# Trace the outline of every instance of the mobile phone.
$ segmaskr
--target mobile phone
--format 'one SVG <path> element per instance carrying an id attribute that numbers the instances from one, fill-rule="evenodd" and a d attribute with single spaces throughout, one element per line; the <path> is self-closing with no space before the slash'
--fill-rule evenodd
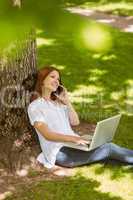
<path id="1" fill-rule="evenodd" d="M 61 85 L 60 84 L 55 92 L 53 92 L 53 94 L 58 95 L 60 95 L 61 92 L 63 92 L 63 86 Z"/>

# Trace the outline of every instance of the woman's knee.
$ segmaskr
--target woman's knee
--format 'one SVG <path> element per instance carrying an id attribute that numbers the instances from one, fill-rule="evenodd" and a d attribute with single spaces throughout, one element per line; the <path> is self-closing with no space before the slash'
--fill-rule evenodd
<path id="1" fill-rule="evenodd" d="M 106 143 L 101 146 L 101 147 L 106 149 L 110 149 L 113 143 L 109 142 L 110 143 Z"/>
<path id="2" fill-rule="evenodd" d="M 108 157 L 110 155 L 112 151 L 117 150 L 119 148 L 118 145 L 115 144 L 111 142 L 107 143 L 106 142 L 103 146 L 102 144 L 102 148 L 108 152 Z"/>
<path id="3" fill-rule="evenodd" d="M 104 152 L 104 154 L 107 158 L 109 155 L 112 147 L 112 143 L 106 143 L 101 146 L 100 147 L 101 152 Z"/>

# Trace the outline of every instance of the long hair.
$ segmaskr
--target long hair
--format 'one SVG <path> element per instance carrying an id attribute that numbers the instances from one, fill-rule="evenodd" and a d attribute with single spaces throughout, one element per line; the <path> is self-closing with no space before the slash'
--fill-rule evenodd
<path id="1" fill-rule="evenodd" d="M 59 84 L 62 85 L 63 85 L 61 81 L 61 76 L 60 71 L 56 68 L 52 66 L 46 66 L 42 68 L 38 71 L 37 76 L 37 78 L 35 88 L 33 94 L 32 94 L 30 102 L 31 102 L 39 97 L 43 96 L 42 95 L 42 87 L 44 79 L 48 76 L 50 72 L 55 71 L 57 71 L 59 74 L 60 79 L 59 80 Z M 52 92 L 51 95 L 51 97 L 49 97 L 53 100 L 56 100 L 57 98 L 54 93 L 56 92 Z M 62 87 L 58 87 L 57 90 L 58 90 L 58 94 L 62 91 Z"/>

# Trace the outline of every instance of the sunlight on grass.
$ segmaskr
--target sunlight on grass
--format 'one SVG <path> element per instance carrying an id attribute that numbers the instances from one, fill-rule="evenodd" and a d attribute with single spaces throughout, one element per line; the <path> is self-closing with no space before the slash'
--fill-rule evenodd
<path id="1" fill-rule="evenodd" d="M 71 93 L 72 92 L 69 92 L 71 100 L 71 101 L 76 103 L 78 102 L 82 103 L 84 102 L 89 103 L 93 101 L 93 97 L 92 99 L 91 95 L 96 95 L 100 92 L 102 92 L 103 88 L 95 86 L 96 85 L 89 85 L 87 86 L 83 85 L 78 85 L 76 90 Z"/>
<path id="2" fill-rule="evenodd" d="M 132 15 L 133 13 L 133 3 L 129 2 L 119 1 L 121 2 L 108 2 L 110 1 L 105 2 L 103 1 L 97 2 L 93 1 L 95 2 L 86 2 L 80 5 L 80 7 L 85 8 L 90 8 L 94 10 L 105 12 L 112 12 L 113 14 Z"/>
<path id="3" fill-rule="evenodd" d="M 126 87 L 118 91 L 115 91 L 111 92 L 110 97 L 113 101 L 117 101 L 120 107 L 121 106 L 122 106 L 121 111 L 124 114 L 129 115 L 133 115 L 133 80 L 128 80 L 126 82 L 125 81 Z"/>
<path id="4" fill-rule="evenodd" d="M 100 76 L 101 77 L 103 74 L 104 76 L 107 72 L 107 70 L 101 70 L 97 68 L 95 69 L 91 69 L 89 70 L 90 76 L 89 81 L 91 79 L 98 80 Z"/>
<path id="5" fill-rule="evenodd" d="M 84 98 L 86 97 L 81 95 L 82 96 L 75 96 L 72 94 L 70 94 L 70 98 L 73 103 L 89 103 L 93 102 L 93 99 L 88 97 Z"/>
<path id="6" fill-rule="evenodd" d="M 112 169 L 113 166 L 110 168 L 105 167 L 101 164 L 95 164 L 95 165 L 80 167 L 76 169 L 75 168 L 75 173 L 79 173 L 83 176 L 87 178 L 95 180 L 99 182 L 100 182 L 100 184 L 98 188 L 95 190 L 102 192 L 102 193 L 106 192 L 107 194 L 107 191 L 110 195 L 112 197 L 116 195 L 120 197 L 124 200 L 132 200 L 133 193 L 133 189 L 132 185 L 133 183 L 132 174 L 130 173 L 125 173 L 124 166 L 122 167 L 116 167 L 116 165 L 113 172 Z M 116 176 L 113 180 L 113 176 L 115 175 Z M 100 173 L 96 173 L 99 171 L 100 171 Z M 114 175 L 112 174 L 114 173 Z M 115 174 L 116 172 L 116 175 Z"/>
<path id="7" fill-rule="evenodd" d="M 112 60 L 116 59 L 117 57 L 117 56 L 113 54 L 111 55 L 104 55 L 101 59 L 105 61 Z"/>
<path id="8" fill-rule="evenodd" d="M 97 59 L 99 59 L 100 58 L 102 54 L 98 53 L 94 53 L 92 56 L 92 58 Z"/>
<path id="9" fill-rule="evenodd" d="M 114 54 L 105 55 L 98 53 L 96 53 L 92 55 L 92 58 L 96 59 L 100 59 L 104 61 L 113 60 L 117 59 L 117 56 Z"/>
<path id="10" fill-rule="evenodd" d="M 66 66 L 62 65 L 51 64 L 53 65 L 51 66 L 53 66 L 60 70 L 64 70 Z"/>
<path id="11" fill-rule="evenodd" d="M 112 92 L 110 95 L 111 99 L 116 100 L 118 100 L 122 98 L 124 94 L 123 95 L 123 91 L 119 91 L 115 92 Z"/>
<path id="12" fill-rule="evenodd" d="M 110 3 L 103 5 L 100 6 L 100 5 L 93 8 L 97 9 L 98 7 L 98 10 L 103 11 L 107 11 L 111 10 L 122 9 L 133 10 L 133 4 L 132 3 L 122 2 L 116 3 L 118 2 L 114 3 Z"/>
<path id="13" fill-rule="evenodd" d="M 53 44 L 55 41 L 55 39 L 51 39 L 39 38 L 39 36 L 36 40 L 37 44 L 37 48 L 38 47 L 45 45 L 48 46 L 53 45 Z"/>
<path id="14" fill-rule="evenodd" d="M 130 109 L 132 106 L 132 115 L 133 113 L 133 98 L 132 100 L 128 99 L 127 101 L 126 99 L 126 104 L 127 102 L 128 106 L 130 106 Z"/>
<path id="15" fill-rule="evenodd" d="M 95 86 L 96 85 L 87 85 L 89 86 L 82 85 L 78 85 L 77 88 L 79 89 L 77 89 L 71 94 L 76 95 L 80 95 L 84 94 L 82 95 L 86 94 L 90 95 L 89 94 L 91 95 L 92 94 L 97 94 L 97 92 L 102 92 L 103 88 Z"/>
<path id="16" fill-rule="evenodd" d="M 89 94 L 87 95 L 92 94 L 97 94 L 97 92 L 102 92 L 103 88 L 93 85 L 87 85 L 89 86 L 82 85 L 78 85 L 77 88 L 79 88 L 72 93 L 75 94 Z"/>
<path id="17" fill-rule="evenodd" d="M 41 29 L 36 29 L 36 34 L 38 35 L 43 33 L 45 31 Z"/>

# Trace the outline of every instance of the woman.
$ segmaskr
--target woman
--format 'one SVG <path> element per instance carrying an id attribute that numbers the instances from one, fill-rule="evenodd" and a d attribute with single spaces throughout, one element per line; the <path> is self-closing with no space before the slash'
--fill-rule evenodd
<path id="1" fill-rule="evenodd" d="M 33 97 L 31 102 L 28 107 L 28 113 L 31 124 L 35 129 L 37 133 L 39 140 L 42 152 L 38 155 L 37 160 L 41 163 L 47 168 L 54 168 L 55 165 L 67 167 L 72 167 L 79 166 L 100 161 L 103 161 L 107 159 L 114 159 L 129 164 L 133 164 L 133 150 L 126 149 L 112 143 L 107 143 L 95 149 L 88 152 L 76 149 L 69 148 L 64 146 L 64 142 L 71 142 L 84 145 L 90 143 L 83 139 L 77 134 L 72 130 L 71 125 L 74 126 L 80 124 L 79 119 L 77 114 L 69 99 L 67 91 L 62 84 L 59 70 L 53 67 L 48 66 L 40 70 L 38 73 L 37 81 L 35 89 L 35 93 Z"/>

